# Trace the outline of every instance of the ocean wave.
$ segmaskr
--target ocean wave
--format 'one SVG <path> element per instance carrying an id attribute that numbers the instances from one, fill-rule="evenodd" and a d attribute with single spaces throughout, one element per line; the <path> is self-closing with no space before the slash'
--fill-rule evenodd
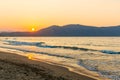
<path id="1" fill-rule="evenodd" d="M 10 49 L 15 50 L 22 51 L 23 52 L 27 52 L 39 54 L 44 54 L 45 55 L 58 57 L 71 59 L 75 59 L 72 57 L 63 55 L 55 54 L 48 53 L 44 52 L 39 52 L 30 50 L 17 48 L 7 47 L 0 46 L 0 48 Z"/>
<path id="2" fill-rule="evenodd" d="M 120 80 L 120 71 L 117 67 L 115 70 L 114 66 L 115 68 L 114 64 L 115 65 L 119 67 L 118 65 L 120 65 L 117 63 L 120 63 L 120 61 L 115 61 L 117 60 L 113 61 L 115 60 L 111 61 L 112 60 L 107 61 L 100 59 L 101 60 L 97 60 L 83 59 L 85 60 L 79 59 L 78 61 L 78 65 L 82 66 L 91 71 L 94 71 L 101 75 L 101 76 L 111 78 L 109 79 L 116 80 Z M 112 66 L 110 67 L 105 67 L 107 66 Z"/>
<path id="3" fill-rule="evenodd" d="M 26 45 L 39 47 L 46 48 L 60 48 L 67 49 L 76 50 L 89 51 L 97 51 L 97 50 L 85 48 L 76 47 L 68 46 L 58 46 L 48 45 L 44 43 L 46 42 L 28 42 L 14 41 L 4 41 L 7 42 L 8 45 L 16 45 L 17 46 L 22 45 Z M 6 43 L 5 42 L 5 44 L 6 44 Z"/>
<path id="4" fill-rule="evenodd" d="M 26 42 L 16 41 L 12 41 L 6 40 L 8 41 L 4 41 L 7 42 L 8 45 L 13 45 L 17 46 L 26 45 L 39 47 L 46 48 L 60 48 L 67 49 L 76 50 L 89 51 L 97 51 L 108 54 L 120 54 L 120 52 L 113 51 L 109 50 L 97 50 L 85 48 L 76 47 L 68 46 L 60 46 L 48 45 L 44 42 Z M 5 42 L 5 44 L 6 44 L 6 43 Z"/>
<path id="5" fill-rule="evenodd" d="M 113 51 L 109 50 L 101 50 L 100 52 L 108 54 L 120 54 L 120 52 Z"/>
<path id="6" fill-rule="evenodd" d="M 15 46 L 20 45 L 27 45 L 34 46 L 38 46 L 42 44 L 44 44 L 44 42 L 26 42 L 16 41 L 12 41 L 6 40 L 8 41 L 4 41 L 7 42 L 8 45 L 17 45 Z M 5 42 L 5 44 L 6 44 L 6 43 Z"/>

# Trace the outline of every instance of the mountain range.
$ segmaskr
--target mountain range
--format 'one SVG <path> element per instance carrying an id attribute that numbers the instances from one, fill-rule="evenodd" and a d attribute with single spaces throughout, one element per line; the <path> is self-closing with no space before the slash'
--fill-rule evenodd
<path id="1" fill-rule="evenodd" d="M 60 26 L 54 25 L 47 28 L 42 29 L 35 32 L 2 32 L 1 31 L 0 36 L 120 36 L 120 26 L 115 26 L 101 27 L 89 26 L 77 24 L 70 24 L 68 25 Z"/>

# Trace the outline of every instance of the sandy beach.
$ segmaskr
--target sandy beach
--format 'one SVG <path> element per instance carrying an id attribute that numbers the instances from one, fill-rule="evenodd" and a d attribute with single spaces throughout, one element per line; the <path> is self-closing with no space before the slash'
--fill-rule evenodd
<path id="1" fill-rule="evenodd" d="M 0 52 L 0 80 L 97 80 L 97 78 L 90 77 L 88 76 L 82 75 L 69 71 L 67 68 L 56 65 L 52 65 L 41 61 L 31 60 L 27 58 L 27 57 L 12 53 L 4 52 Z M 101 78 L 101 79 L 98 80 L 106 80 Z"/>

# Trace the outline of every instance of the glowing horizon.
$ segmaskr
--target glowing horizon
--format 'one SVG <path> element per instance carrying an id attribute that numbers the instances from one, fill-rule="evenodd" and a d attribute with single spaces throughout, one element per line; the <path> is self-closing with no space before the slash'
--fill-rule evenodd
<path id="1" fill-rule="evenodd" d="M 0 31 L 31 31 L 31 27 L 32 29 L 33 27 L 37 30 L 53 25 L 60 25 L 60 26 L 68 24 L 78 24 L 94 26 L 111 26 L 120 25 L 120 4 L 119 6 L 120 2 L 119 0 L 1 0 L 0 3 L 0 25 Z"/>

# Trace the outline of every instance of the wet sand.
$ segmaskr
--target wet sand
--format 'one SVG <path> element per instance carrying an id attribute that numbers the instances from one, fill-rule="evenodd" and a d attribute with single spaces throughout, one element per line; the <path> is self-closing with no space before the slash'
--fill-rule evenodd
<path id="1" fill-rule="evenodd" d="M 67 68 L 55 65 L 52 65 L 41 61 L 31 60 L 24 56 L 21 56 L 16 54 L 5 52 L 0 52 L 0 80 L 96 80 L 96 79 L 83 75 L 82 75 L 69 71 Z"/>

